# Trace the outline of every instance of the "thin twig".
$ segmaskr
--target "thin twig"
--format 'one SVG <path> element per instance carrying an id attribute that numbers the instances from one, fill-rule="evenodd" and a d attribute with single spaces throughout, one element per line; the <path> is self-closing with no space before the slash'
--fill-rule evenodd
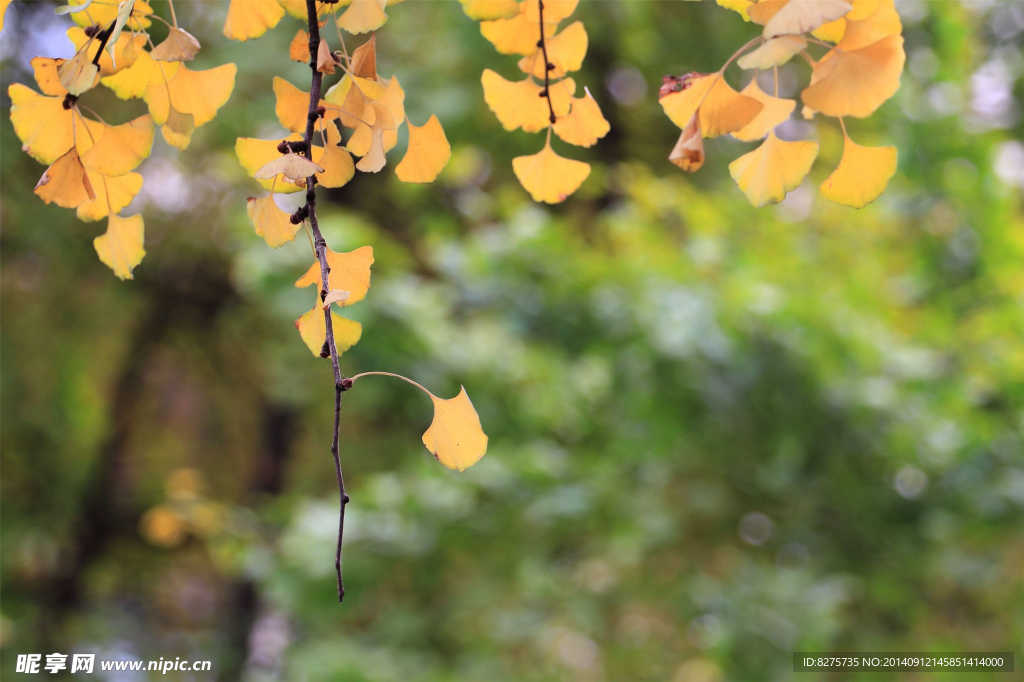
<path id="1" fill-rule="evenodd" d="M 554 68 L 548 58 L 544 26 L 544 4 L 543 0 L 539 0 L 538 4 L 539 18 L 539 28 L 540 38 L 538 42 L 541 49 L 544 62 L 544 87 L 543 94 L 546 98 L 549 109 L 549 120 L 551 124 L 555 124 L 557 119 L 554 110 L 550 90 L 550 71 Z"/>
<path id="2" fill-rule="evenodd" d="M 337 590 L 339 602 L 343 602 L 344 592 L 341 561 L 345 512 L 349 497 L 346 492 L 339 454 L 340 428 L 340 413 L 343 393 L 351 386 L 351 382 L 342 376 L 335 340 L 330 305 L 324 310 L 326 331 L 325 346 L 331 358 L 335 384 L 335 412 L 332 450 L 336 471 L 340 503 L 339 524 L 335 565 L 337 577 Z M 312 81 L 305 139 L 306 143 L 304 152 L 312 162 L 312 141 L 315 123 L 319 117 L 318 112 L 322 82 L 322 75 L 316 67 L 320 39 L 319 26 L 315 0 L 306 0 L 309 29 L 309 51 L 311 58 Z M 315 211 L 316 199 L 315 190 L 316 178 L 314 174 L 306 179 L 306 210 L 314 240 L 314 246 L 320 265 L 322 283 L 321 290 L 321 302 L 330 290 L 329 283 L 330 268 L 327 259 L 327 245 L 319 229 Z M 322 350 L 320 355 L 327 357 Z"/>

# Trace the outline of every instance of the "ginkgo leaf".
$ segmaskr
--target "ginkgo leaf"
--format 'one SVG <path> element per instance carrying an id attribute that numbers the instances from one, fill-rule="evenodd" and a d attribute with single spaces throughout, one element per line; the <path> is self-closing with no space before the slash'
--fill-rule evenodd
<path id="1" fill-rule="evenodd" d="M 88 11 L 74 13 L 70 15 L 77 25 L 83 28 L 94 25 L 107 26 L 118 18 L 119 3 L 115 1 L 109 2 L 94 2 L 89 5 Z M 143 0 L 136 0 L 132 8 L 132 16 L 129 24 L 132 28 L 140 30 L 150 27 L 152 23 L 148 17 L 153 11 L 151 6 Z M 90 0 L 69 0 L 68 4 L 73 7 L 80 6 Z"/>
<path id="2" fill-rule="evenodd" d="M 349 70 L 353 76 L 370 79 L 375 79 L 377 75 L 375 34 L 371 34 L 370 38 L 365 43 L 354 50 L 351 59 L 351 65 Z"/>
<path id="3" fill-rule="evenodd" d="M 717 4 L 725 8 L 733 10 L 740 14 L 744 20 L 749 22 L 751 19 L 748 13 L 748 10 L 751 5 L 755 4 L 756 0 L 717 0 Z"/>
<path id="4" fill-rule="evenodd" d="M 378 100 L 382 104 L 387 108 L 395 122 L 395 129 L 384 130 L 382 137 L 383 149 L 385 153 L 394 148 L 398 141 L 398 134 L 397 130 L 405 120 L 405 112 L 404 105 L 405 93 L 398 80 L 397 76 L 393 76 Z"/>
<path id="5" fill-rule="evenodd" d="M 719 72 L 709 74 L 691 73 L 673 80 L 671 91 L 659 98 L 659 102 L 672 122 L 682 129 L 688 125 L 712 87 L 723 75 Z"/>
<path id="6" fill-rule="evenodd" d="M 753 51 L 740 58 L 736 63 L 743 69 L 754 69 L 767 70 L 773 67 L 782 65 L 789 61 L 793 56 L 806 48 L 807 44 L 806 40 L 803 36 L 795 35 L 785 35 L 767 41 Z"/>
<path id="7" fill-rule="evenodd" d="M 451 399 L 441 399 L 428 392 L 434 406 L 434 415 L 431 425 L 423 435 L 423 443 L 442 465 L 460 471 L 464 471 L 482 458 L 486 454 L 488 438 L 482 429 L 479 417 L 463 386 L 458 395 Z"/>
<path id="8" fill-rule="evenodd" d="M 820 40 L 834 43 L 838 43 L 843 37 L 845 33 L 846 23 L 846 18 L 840 18 L 834 21 L 829 22 L 812 31 L 812 36 Z"/>
<path id="9" fill-rule="evenodd" d="M 477 21 L 488 21 L 511 18 L 519 14 L 520 10 L 519 3 L 515 0 L 460 0 L 465 14 L 470 18 Z"/>
<path id="10" fill-rule="evenodd" d="M 168 115 L 160 130 L 166 142 L 179 150 L 185 150 L 189 145 L 196 126 L 193 115 L 188 113 L 180 112 L 171 106 L 168 111 Z"/>
<path id="11" fill-rule="evenodd" d="M 356 164 L 356 168 L 363 172 L 379 172 L 386 163 L 385 148 L 383 139 L 385 132 L 396 129 L 396 123 L 388 108 L 380 102 L 369 102 L 375 113 L 374 122 L 370 129 L 370 144 L 362 159 Z M 357 129 L 349 141 L 348 150 L 353 150 L 353 141 L 365 132 L 366 128 L 364 125 L 361 129 Z M 352 152 L 359 155 L 357 151 Z"/>
<path id="12" fill-rule="evenodd" d="M 842 205 L 860 209 L 874 201 L 882 194 L 897 168 L 897 149 L 893 146 L 874 148 L 860 146 L 853 142 L 848 136 L 844 136 L 844 148 L 841 160 L 837 168 L 820 186 L 821 193 L 829 200 Z"/>
<path id="13" fill-rule="evenodd" d="M 275 0 L 231 0 L 228 9 L 226 21 L 222 33 L 229 39 L 244 41 L 262 36 L 267 30 L 277 25 L 285 12 L 280 3 Z"/>
<path id="14" fill-rule="evenodd" d="M 199 41 L 187 31 L 172 26 L 166 39 L 158 45 L 150 52 L 150 56 L 156 61 L 191 61 L 201 48 Z"/>
<path id="15" fill-rule="evenodd" d="M 720 77 L 712 86 L 697 111 L 703 136 L 707 139 L 738 131 L 750 123 L 765 107 L 760 101 L 737 92 L 725 81 L 724 77 Z"/>
<path id="16" fill-rule="evenodd" d="M 319 294 L 313 308 L 296 320 L 295 324 L 303 341 L 315 357 L 320 357 L 322 349 L 326 339 L 326 332 L 325 311 L 321 309 Z M 333 334 L 337 351 L 339 356 L 358 342 L 361 336 L 362 328 L 359 323 L 337 315 L 332 310 L 331 315 Z"/>
<path id="17" fill-rule="evenodd" d="M 747 8 L 747 13 L 751 21 L 763 26 L 789 2 L 789 0 L 757 0 L 757 2 Z"/>
<path id="18" fill-rule="evenodd" d="M 326 39 L 321 38 L 319 43 L 316 70 L 321 73 L 330 74 L 334 73 L 337 62 L 329 47 Z"/>
<path id="19" fill-rule="evenodd" d="M 96 195 L 79 156 L 77 149 L 71 148 L 48 168 L 36 185 L 34 191 L 46 204 L 53 203 L 65 208 L 75 208 L 95 199 Z"/>
<path id="20" fill-rule="evenodd" d="M 602 114 L 598 104 L 586 87 L 584 97 L 572 99 L 571 109 L 568 115 L 558 118 L 552 130 L 564 141 L 575 146 L 590 147 L 609 132 L 610 126 Z"/>
<path id="21" fill-rule="evenodd" d="M 815 64 L 810 85 L 803 91 L 801 97 L 804 103 L 816 111 L 831 116 L 867 117 L 898 90 L 905 58 L 902 36 L 891 35 L 866 47 L 851 51 L 832 51 Z"/>
<path id="22" fill-rule="evenodd" d="M 116 63 L 117 42 L 120 40 L 122 31 L 131 15 L 135 0 L 123 0 L 118 7 L 117 14 L 113 29 L 107 44 L 106 49 L 110 56 L 114 67 L 117 68 Z"/>
<path id="23" fill-rule="evenodd" d="M 370 286 L 372 264 L 374 260 L 372 246 L 363 246 L 351 252 L 339 253 L 327 248 L 326 256 L 329 269 L 329 289 L 337 289 L 349 292 L 349 296 L 341 303 L 340 307 L 351 305 L 364 299 Z M 301 288 L 316 285 L 319 292 L 322 282 L 321 272 L 319 262 L 314 262 L 303 276 L 294 283 L 296 287 Z"/>
<path id="24" fill-rule="evenodd" d="M 763 92 L 758 85 L 755 77 L 741 93 L 746 96 L 756 100 L 762 104 L 763 108 L 746 126 L 732 133 L 735 138 L 744 141 L 753 141 L 762 137 L 789 118 L 795 108 L 796 100 L 785 99 L 773 97 Z"/>
<path id="25" fill-rule="evenodd" d="M 279 157 L 278 147 L 282 140 L 261 140 L 253 138 L 237 138 L 235 147 L 235 151 L 241 165 L 251 175 L 271 161 Z M 284 193 L 298 192 L 304 189 L 290 183 L 275 182 L 272 178 L 267 180 L 259 180 L 260 184 L 269 191 L 273 187 L 275 192 Z M 302 139 L 301 134 L 295 133 L 284 139 L 288 141 L 297 141 Z M 314 158 L 317 152 L 314 148 Z"/>
<path id="26" fill-rule="evenodd" d="M 852 8 L 852 4 L 844 0 L 792 0 L 787 3 L 765 23 L 763 35 L 767 40 L 782 35 L 797 35 L 812 31 L 823 25 L 846 15 Z"/>
<path id="27" fill-rule="evenodd" d="M 94 247 L 101 261 L 113 270 L 116 276 L 122 280 L 133 279 L 133 269 L 140 264 L 146 253 L 144 246 L 144 221 L 142 215 L 136 215 L 125 218 L 112 214 L 109 217 L 106 232 L 94 239 Z"/>
<path id="28" fill-rule="evenodd" d="M 317 173 L 323 173 L 325 169 L 304 156 L 294 153 L 287 153 L 267 163 L 254 174 L 254 178 L 267 180 L 272 179 L 279 174 L 290 180 L 297 180 L 309 177 Z"/>
<path id="29" fill-rule="evenodd" d="M 351 34 L 359 34 L 376 30 L 385 24 L 389 16 L 385 13 L 385 6 L 388 0 L 351 0 L 351 4 L 337 19 L 338 26 Z"/>
<path id="30" fill-rule="evenodd" d="M 577 190 L 589 175 L 591 170 L 589 164 L 559 156 L 552 149 L 548 142 L 538 154 L 517 157 L 512 160 L 514 172 L 522 185 L 535 201 L 553 204 L 562 202 Z"/>
<path id="31" fill-rule="evenodd" d="M 505 130 L 511 131 L 520 128 L 527 132 L 537 132 L 550 126 L 548 102 L 541 95 L 543 89 L 530 78 L 520 81 L 508 81 L 490 69 L 484 69 L 481 80 L 484 91 L 485 102 L 501 123 Z M 576 85 L 572 78 L 568 78 L 551 85 L 550 92 L 553 107 L 556 118 L 569 114 Z"/>
<path id="32" fill-rule="evenodd" d="M 108 176 L 86 169 L 90 183 L 95 190 L 96 196 L 94 200 L 79 206 L 76 212 L 78 219 L 87 222 L 100 220 L 111 214 L 116 214 L 129 205 L 142 188 L 143 178 L 140 174 L 133 172 L 114 177 Z"/>
<path id="33" fill-rule="evenodd" d="M 291 223 L 289 214 L 278 208 L 272 195 L 259 198 L 251 197 L 247 199 L 247 211 L 255 229 L 256 234 L 262 237 L 271 248 L 277 248 L 286 243 L 293 241 L 301 225 Z"/>
<path id="34" fill-rule="evenodd" d="M 57 69 L 60 85 L 71 95 L 78 96 L 94 87 L 99 81 L 99 68 L 91 62 L 85 51 L 81 51 L 70 60 L 63 63 Z"/>
<path id="35" fill-rule="evenodd" d="M 165 82 L 169 82 L 177 73 L 180 63 L 176 62 L 158 62 L 152 59 L 148 52 L 142 51 L 132 65 L 119 71 L 113 75 L 101 78 L 101 83 L 113 91 L 116 96 L 123 99 L 143 98 L 150 85 L 158 85 L 164 87 Z"/>
<path id="36" fill-rule="evenodd" d="M 292 61 L 296 61 L 302 63 L 309 63 L 311 56 L 309 50 L 309 36 L 307 32 L 300 29 L 292 40 L 289 47 L 289 56 Z"/>
<path id="37" fill-rule="evenodd" d="M 855 9 L 845 18 L 845 30 L 837 46 L 839 50 L 851 51 L 866 47 L 890 35 L 899 35 L 902 31 L 902 23 L 892 0 L 881 0 L 877 2 L 867 3 L 868 7 L 874 6 L 874 10 L 863 16 L 856 11 L 858 6 L 855 2 Z"/>
<path id="38" fill-rule="evenodd" d="M 480 26 L 481 33 L 495 48 L 500 54 L 509 54 L 532 55 L 537 49 L 537 43 L 541 38 L 539 21 L 530 21 L 525 14 L 525 3 L 521 3 L 524 11 L 512 18 L 492 21 L 481 21 Z M 557 27 L 557 22 L 550 23 L 546 21 L 544 27 L 544 36 L 553 35 Z"/>
<path id="39" fill-rule="evenodd" d="M 150 115 L 145 115 L 118 126 L 110 126 L 100 122 L 102 132 L 91 147 L 83 153 L 81 159 L 86 168 L 107 176 L 116 176 L 125 174 L 137 168 L 151 152 L 155 130 L 154 124 Z"/>
<path id="40" fill-rule="evenodd" d="M 292 132 L 305 132 L 307 125 L 310 100 L 310 93 L 302 91 L 284 79 L 275 76 L 273 80 L 273 89 L 276 99 L 275 112 L 282 126 Z M 334 110 L 328 109 L 325 118 L 333 118 Z M 326 106 L 330 102 L 320 99 L 320 106 Z"/>
<path id="41" fill-rule="evenodd" d="M 549 77 L 553 79 L 561 78 L 568 72 L 578 71 L 582 66 L 588 47 L 588 36 L 582 22 L 576 21 L 555 35 L 546 38 L 546 46 L 548 61 L 554 67 L 549 72 Z M 535 78 L 544 79 L 546 67 L 542 48 L 537 47 L 531 55 L 524 56 L 517 64 L 522 72 L 532 74 Z"/>
<path id="42" fill-rule="evenodd" d="M 67 94 L 67 90 L 61 85 L 58 73 L 58 68 L 68 60 L 40 57 L 35 57 L 29 62 L 33 69 L 35 81 L 44 95 L 53 96 L 63 96 Z"/>
<path id="43" fill-rule="evenodd" d="M 108 50 L 102 53 L 98 61 L 99 70 L 101 77 L 112 76 L 133 65 L 138 58 L 145 52 L 146 38 L 145 34 L 133 35 L 123 32 L 116 41 L 112 37 L 108 43 L 108 47 L 114 45 L 114 60 Z M 67 35 L 77 50 L 86 52 L 88 61 L 93 61 L 99 48 L 99 43 L 94 40 L 90 44 L 90 39 L 82 28 L 74 27 L 67 30 Z"/>
<path id="44" fill-rule="evenodd" d="M 732 162 L 729 166 L 730 173 L 753 206 L 758 208 L 782 201 L 787 193 L 799 186 L 809 171 L 818 152 L 818 142 L 808 141 L 787 142 L 778 139 L 774 132 L 770 132 L 762 145 Z"/>
<path id="45" fill-rule="evenodd" d="M 318 184 L 326 188 L 336 188 L 344 186 L 353 178 L 355 171 L 355 166 L 350 153 L 344 148 L 338 145 L 341 141 L 341 134 L 333 124 L 329 124 L 327 128 L 327 145 L 321 148 L 321 156 L 317 156 L 317 148 L 313 147 L 313 155 L 317 163 L 326 170 L 316 173 Z"/>
<path id="46" fill-rule="evenodd" d="M 703 166 L 705 158 L 703 139 L 700 128 L 699 117 L 695 115 L 683 130 L 675 146 L 669 156 L 669 161 L 686 172 L 696 172 Z"/>
<path id="47" fill-rule="evenodd" d="M 339 303 L 344 303 L 350 296 L 350 292 L 337 289 L 332 289 L 323 300 L 322 309 L 327 310 L 332 304 Z"/>
<path id="48" fill-rule="evenodd" d="M 202 126 L 214 118 L 218 109 L 226 103 L 232 93 L 237 67 L 232 62 L 209 70 L 195 71 L 188 69 L 184 64 L 180 64 L 175 75 L 166 85 L 162 82 L 148 85 L 144 97 L 155 122 L 160 125 L 165 124 L 172 102 L 174 109 L 182 113 L 191 114 L 196 127 Z"/>
<path id="49" fill-rule="evenodd" d="M 16 83 L 9 86 L 8 93 L 11 99 L 11 121 L 18 137 L 23 143 L 22 150 L 41 163 L 52 164 L 74 145 L 73 128 L 73 110 L 64 108 L 63 104 L 64 98 L 44 96 L 21 84 Z"/>
<path id="50" fill-rule="evenodd" d="M 400 181 L 411 183 L 432 183 L 451 158 L 451 147 L 436 115 L 432 115 L 422 127 L 417 127 L 409 123 L 409 142 L 406 154 L 396 168 L 396 174 Z"/>

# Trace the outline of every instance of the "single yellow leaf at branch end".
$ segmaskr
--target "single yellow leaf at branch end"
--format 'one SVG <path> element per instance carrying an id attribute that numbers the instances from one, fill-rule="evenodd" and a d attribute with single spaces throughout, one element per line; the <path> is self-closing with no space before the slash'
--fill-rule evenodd
<path id="1" fill-rule="evenodd" d="M 126 218 L 111 214 L 109 218 L 106 232 L 94 239 L 94 247 L 101 261 L 113 270 L 116 276 L 123 280 L 133 279 L 133 269 L 140 264 L 146 253 L 144 247 L 144 221 L 141 215 L 130 216 Z"/>
<path id="2" fill-rule="evenodd" d="M 843 156 L 837 168 L 820 186 L 821 193 L 829 200 L 844 206 L 860 209 L 877 199 L 885 190 L 889 181 L 897 170 L 897 149 L 893 146 L 874 148 L 860 146 L 845 136 Z"/>
<path id="3" fill-rule="evenodd" d="M 464 471 L 482 458 L 486 454 L 488 438 L 482 429 L 479 417 L 463 386 L 458 396 L 451 399 L 442 399 L 430 394 L 434 407 L 434 417 L 430 426 L 424 434 L 422 440 L 427 449 L 446 467 L 460 471 Z"/>
<path id="4" fill-rule="evenodd" d="M 563 202 L 578 189 L 590 174 L 591 168 L 589 164 L 559 156 L 552 149 L 548 142 L 538 154 L 513 158 L 513 169 L 522 186 L 527 190 L 535 201 L 553 204 Z"/>
<path id="5" fill-rule="evenodd" d="M 759 208 L 782 201 L 788 192 L 799 186 L 809 171 L 818 153 L 818 143 L 813 141 L 786 142 L 778 139 L 773 130 L 761 146 L 733 161 L 729 166 L 730 174 L 755 208 Z"/>
<path id="6" fill-rule="evenodd" d="M 429 183 L 434 181 L 447 164 L 451 157 L 451 147 L 436 115 L 431 115 L 426 124 L 420 127 L 409 124 L 409 142 L 406 154 L 396 168 L 396 175 L 403 183 Z"/>

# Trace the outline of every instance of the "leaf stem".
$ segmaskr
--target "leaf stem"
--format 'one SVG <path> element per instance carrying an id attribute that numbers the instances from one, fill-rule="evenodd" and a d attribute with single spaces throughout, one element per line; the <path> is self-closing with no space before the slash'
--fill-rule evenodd
<path id="1" fill-rule="evenodd" d="M 557 119 L 554 110 L 550 90 L 550 73 L 552 66 L 549 60 L 546 45 L 544 17 L 544 0 L 538 0 L 539 24 L 539 30 L 540 38 L 538 42 L 542 52 L 544 63 L 544 89 L 543 93 L 546 98 L 549 109 L 549 121 L 551 125 L 555 124 Z"/>
<path id="2" fill-rule="evenodd" d="M 342 602 L 345 593 L 341 565 L 345 512 L 349 497 L 346 491 L 339 454 L 340 436 L 340 414 L 343 394 L 352 384 L 342 376 L 334 335 L 331 306 L 324 310 L 326 334 L 322 356 L 326 357 L 325 349 L 331 357 L 335 386 L 335 407 L 332 452 L 335 465 L 340 505 L 338 534 L 335 561 L 338 600 Z M 318 112 L 322 83 L 322 75 L 316 67 L 320 36 L 316 0 L 306 0 L 309 36 L 310 67 L 312 72 L 312 79 L 305 137 L 306 145 L 304 152 L 312 162 L 312 141 L 315 123 L 319 119 Z M 329 283 L 330 268 L 327 259 L 327 244 L 320 231 L 315 211 L 316 201 L 316 175 L 306 178 L 306 206 L 316 254 L 320 264 L 321 276 L 321 288 L 320 297 L 322 302 L 330 290 Z"/>

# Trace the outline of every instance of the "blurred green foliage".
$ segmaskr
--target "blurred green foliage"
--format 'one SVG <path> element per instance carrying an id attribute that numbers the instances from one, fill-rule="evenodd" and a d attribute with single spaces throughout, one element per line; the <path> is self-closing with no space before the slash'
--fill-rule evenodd
<path id="1" fill-rule="evenodd" d="M 385 369 L 410 376 L 446 398 L 466 385 L 491 440 L 487 457 L 463 475 L 440 468 L 419 441 L 431 417 L 427 399 L 400 381 L 368 377 L 344 398 L 342 458 L 351 496 L 344 559 L 348 597 L 335 604 L 333 566 L 337 498 L 329 449 L 333 393 L 328 362 L 312 359 L 291 324 L 311 303 L 292 283 L 312 261 L 305 239 L 272 252 L 251 230 L 243 200 L 258 189 L 233 159 L 235 137 L 275 135 L 271 76 L 303 85 L 309 72 L 286 58 L 297 23 L 289 19 L 257 42 L 230 44 L 219 34 L 227 3 L 210 1 L 179 6 L 178 19 L 203 42 L 200 68 L 234 60 L 240 68 L 233 98 L 182 154 L 158 140 L 138 205 L 145 215 L 148 253 L 133 282 L 121 283 L 97 259 L 90 242 L 103 228 L 39 201 L 30 191 L 43 169 L 17 149 L 5 96 L 2 125 L 2 493 L 0 667 L 10 674 L 18 652 L 86 651 L 109 657 L 212 659 L 222 680 L 673 680 L 699 682 L 836 678 L 791 672 L 792 651 L 1017 651 L 1019 667 L 1024 633 L 1024 343 L 1024 150 L 1020 111 L 1024 14 L 1019 3 L 900 2 L 909 59 L 901 91 L 874 118 L 850 123 L 855 140 L 898 145 L 901 168 L 882 199 L 860 212 L 829 205 L 814 190 L 838 160 L 842 138 L 832 122 L 794 123 L 788 133 L 819 138 L 823 150 L 811 181 L 776 209 L 752 210 L 729 179 L 726 164 L 750 146 L 716 139 L 701 173 L 685 177 L 666 161 L 677 133 L 655 102 L 661 74 L 715 70 L 756 28 L 711 2 L 583 2 L 590 49 L 581 78 L 602 105 L 613 132 L 596 147 L 579 153 L 595 170 L 576 197 L 556 208 L 532 204 L 511 173 L 510 159 L 540 148 L 539 136 L 504 134 L 482 100 L 479 75 L 486 66 L 511 76 L 515 59 L 497 56 L 455 3 L 405 2 L 378 36 L 380 72 L 399 74 L 414 123 L 437 111 L 454 148 L 451 166 L 431 187 L 405 186 L 391 172 L 363 175 L 319 201 L 323 232 L 336 251 L 371 243 L 377 254 L 370 295 L 346 312 L 365 326 L 362 341 L 342 358 L 345 373 Z M 12 6 L 2 40 L 4 83 L 31 80 L 27 59 L 64 50 L 64 20 L 40 2 Z M 128 121 L 142 106 L 90 92 L 107 120 Z M 795 91 L 807 71 L 796 63 L 783 69 L 783 90 Z M 842 679 L 925 679 L 911 674 L 845 674 Z"/>

